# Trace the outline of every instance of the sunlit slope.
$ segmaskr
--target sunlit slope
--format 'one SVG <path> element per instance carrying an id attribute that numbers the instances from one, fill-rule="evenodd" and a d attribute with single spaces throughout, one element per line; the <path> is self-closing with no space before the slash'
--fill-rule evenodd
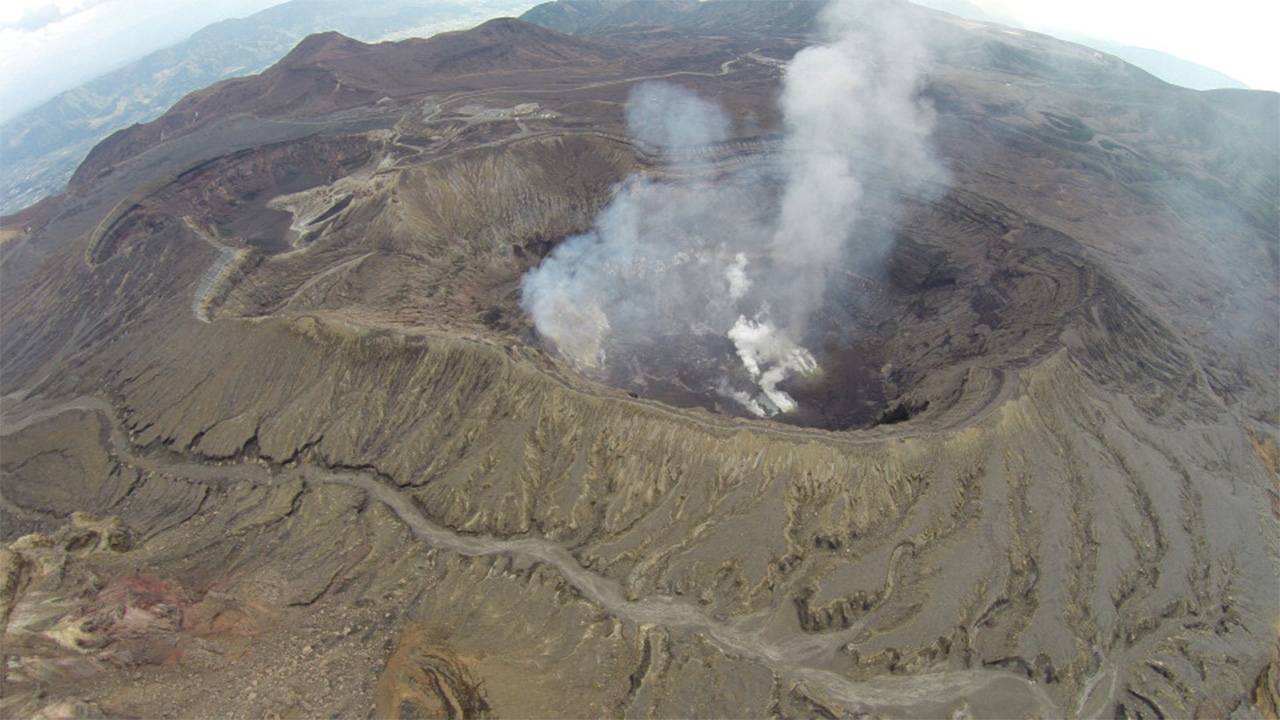
<path id="1" fill-rule="evenodd" d="M 30 215 L 21 235 L 4 243 L 3 493 L 6 637 L 8 706 L 30 714 L 61 701 L 140 715 L 491 713 L 498 716 L 851 714 L 924 715 L 1182 716 L 1244 706 L 1272 656 L 1276 631 L 1275 331 L 1276 286 L 1274 95 L 1184 93 L 1040 41 L 930 19 L 943 43 L 924 87 L 951 182 L 940 192 L 896 195 L 892 249 L 879 273 L 837 273 L 824 319 L 860 321 L 839 345 L 867 363 L 824 373 L 822 392 L 856 401 L 880 393 L 863 420 L 836 431 L 737 416 L 705 395 L 649 392 L 661 378 L 599 377 L 554 352 L 520 309 L 520 279 L 567 237 L 587 230 L 633 172 L 659 183 L 710 182 L 746 168 L 769 174 L 782 160 L 775 97 L 784 61 L 813 38 L 787 32 L 700 36 L 624 28 L 626 57 L 648 58 L 635 74 L 601 56 L 585 70 L 575 39 L 526 36 L 543 69 L 504 69 L 479 52 L 475 74 L 363 104 L 316 92 L 295 105 L 274 102 L 272 73 L 236 96 L 273 100 L 188 124 L 175 116 L 103 152 L 79 192 Z M 630 86 L 656 75 L 722 101 L 737 122 L 730 140 L 678 155 L 635 140 L 623 125 Z M 514 21 L 477 35 L 476 48 L 493 36 L 526 38 Z M 328 78 L 369 79 L 326 54 Z M 379 68 L 379 49 L 353 48 L 361 68 Z M 414 47 L 383 48 L 403 61 Z"/>

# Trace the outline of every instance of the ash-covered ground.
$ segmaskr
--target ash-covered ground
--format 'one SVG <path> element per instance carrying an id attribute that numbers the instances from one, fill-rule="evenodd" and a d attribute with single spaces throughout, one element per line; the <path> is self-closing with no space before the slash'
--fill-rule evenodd
<path id="1" fill-rule="evenodd" d="M 1249 716 L 1276 708 L 1277 569 L 1280 265 L 1275 93 L 1182 91 L 1088 49 L 908 7 L 898 28 L 848 15 L 825 26 L 818 4 L 713 2 L 635 4 L 621 25 L 556 4 L 529 16 L 577 35 L 510 19 L 438 38 L 368 46 L 334 35 L 314 36 L 268 72 L 194 93 L 158 121 L 116 134 L 87 158 L 68 192 L 1 221 L 0 620 L 4 621 L 3 716 L 358 716 Z M 838 92 L 806 93 L 788 79 L 806 65 Z"/>

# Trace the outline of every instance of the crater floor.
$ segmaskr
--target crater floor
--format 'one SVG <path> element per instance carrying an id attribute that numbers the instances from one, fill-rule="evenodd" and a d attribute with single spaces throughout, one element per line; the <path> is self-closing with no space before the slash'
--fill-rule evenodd
<path id="1" fill-rule="evenodd" d="M 936 143 L 950 170 L 949 189 L 929 198 L 899 196 L 891 247 L 877 274 L 836 267 L 805 339 L 822 372 L 783 386 L 802 406 L 792 417 L 749 418 L 715 390 L 734 348 L 719 328 L 612 347 L 604 370 L 582 370 L 540 339 L 520 305 L 520 279 L 567 238 L 587 231 L 627 176 L 668 183 L 692 172 L 707 178 L 777 161 L 775 98 L 786 59 L 813 40 L 812 13 L 763 18 L 772 3 L 700 4 L 725 16 L 650 34 L 632 25 L 575 37 L 510 20 L 441 39 L 372 46 L 321 36 L 264 75 L 205 90 L 156 122 L 118 135 L 91 155 L 69 192 L 6 219 L 1 268 L 0 619 L 4 624 L 2 714 L 504 716 L 1174 716 L 1247 714 L 1274 704 L 1278 497 L 1275 316 L 1279 316 L 1275 96 L 1181 91 L 1085 49 L 919 11 L 937 38 L 923 91 L 937 112 Z M 659 76 L 721 99 L 736 123 L 732 139 L 678 158 L 628 136 L 622 118 L 630 86 Z"/>

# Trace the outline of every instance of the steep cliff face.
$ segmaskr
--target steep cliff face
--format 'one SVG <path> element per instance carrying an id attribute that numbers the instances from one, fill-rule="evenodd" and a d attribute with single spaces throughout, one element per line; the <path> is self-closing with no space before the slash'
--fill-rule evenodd
<path id="1" fill-rule="evenodd" d="M 128 159 L 86 190 L 81 211 L 35 222 L 16 240 L 47 259 L 4 287 L 3 572 L 6 710 L 202 715 L 251 714 L 760 716 L 770 714 L 1171 716 L 1229 713 L 1258 700 L 1276 640 L 1275 333 L 1262 321 L 1277 315 L 1273 145 L 1264 136 L 1272 99 L 1237 102 L 1129 82 L 1122 67 L 1086 72 L 1076 49 L 933 20 L 952 33 L 956 60 L 931 68 L 939 146 L 953 180 L 945 193 L 898 198 L 895 240 L 882 274 L 843 275 L 823 316 L 852 361 L 812 393 L 866 405 L 839 431 L 736 416 L 705 396 L 686 401 L 574 366 L 541 341 L 519 306 L 520 278 L 566 237 L 585 231 L 631 173 L 661 182 L 778 162 L 772 128 L 736 127 L 734 140 L 677 158 L 628 137 L 621 125 L 629 79 L 545 80 L 490 71 L 480 83 L 305 120 L 225 117 Z M 735 55 L 735 39 L 674 35 L 634 41 L 649 51 L 692 41 L 725 61 L 674 76 L 740 110 L 777 88 L 780 58 L 806 40 L 791 34 Z M 1201 113 L 1218 129 L 1201 139 L 1161 112 L 1167 103 Z M 834 333 L 856 309 L 857 331 Z M 483 32 L 528 33 L 513 22 Z M 358 48 L 371 68 L 380 49 Z"/>

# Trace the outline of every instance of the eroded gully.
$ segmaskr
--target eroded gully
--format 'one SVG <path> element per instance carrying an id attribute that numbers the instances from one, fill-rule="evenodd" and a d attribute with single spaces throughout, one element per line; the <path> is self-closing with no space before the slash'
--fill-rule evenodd
<path id="1" fill-rule="evenodd" d="M 98 398 L 83 397 L 56 405 L 18 413 L 19 408 L 6 408 L 0 420 L 0 435 L 9 435 L 63 413 L 77 411 L 98 413 L 106 418 L 117 461 L 138 469 L 199 482 L 250 481 L 268 486 L 297 478 L 309 485 L 334 484 L 358 488 L 393 512 L 420 539 L 434 547 L 468 557 L 507 556 L 525 563 L 532 561 L 551 567 L 583 598 L 624 622 L 662 627 L 674 635 L 693 633 L 702 635 L 727 656 L 760 663 L 782 678 L 790 677 L 806 685 L 806 694 L 859 711 L 907 711 L 918 703 L 936 704 L 962 701 L 997 683 L 1006 694 L 1012 685 L 1045 716 L 1061 716 L 1061 711 L 1040 685 L 1015 675 L 991 670 L 949 670 L 905 676 L 885 676 L 858 682 L 821 667 L 861 628 L 857 626 L 844 631 L 776 640 L 764 636 L 765 615 L 759 613 L 718 620 L 683 598 L 664 596 L 628 599 L 619 581 L 584 568 L 567 548 L 539 537 L 505 539 L 455 532 L 429 519 L 408 495 L 369 472 L 328 469 L 306 465 L 274 470 L 256 461 L 213 465 L 172 457 L 139 455 L 123 434 L 110 404 Z"/>

